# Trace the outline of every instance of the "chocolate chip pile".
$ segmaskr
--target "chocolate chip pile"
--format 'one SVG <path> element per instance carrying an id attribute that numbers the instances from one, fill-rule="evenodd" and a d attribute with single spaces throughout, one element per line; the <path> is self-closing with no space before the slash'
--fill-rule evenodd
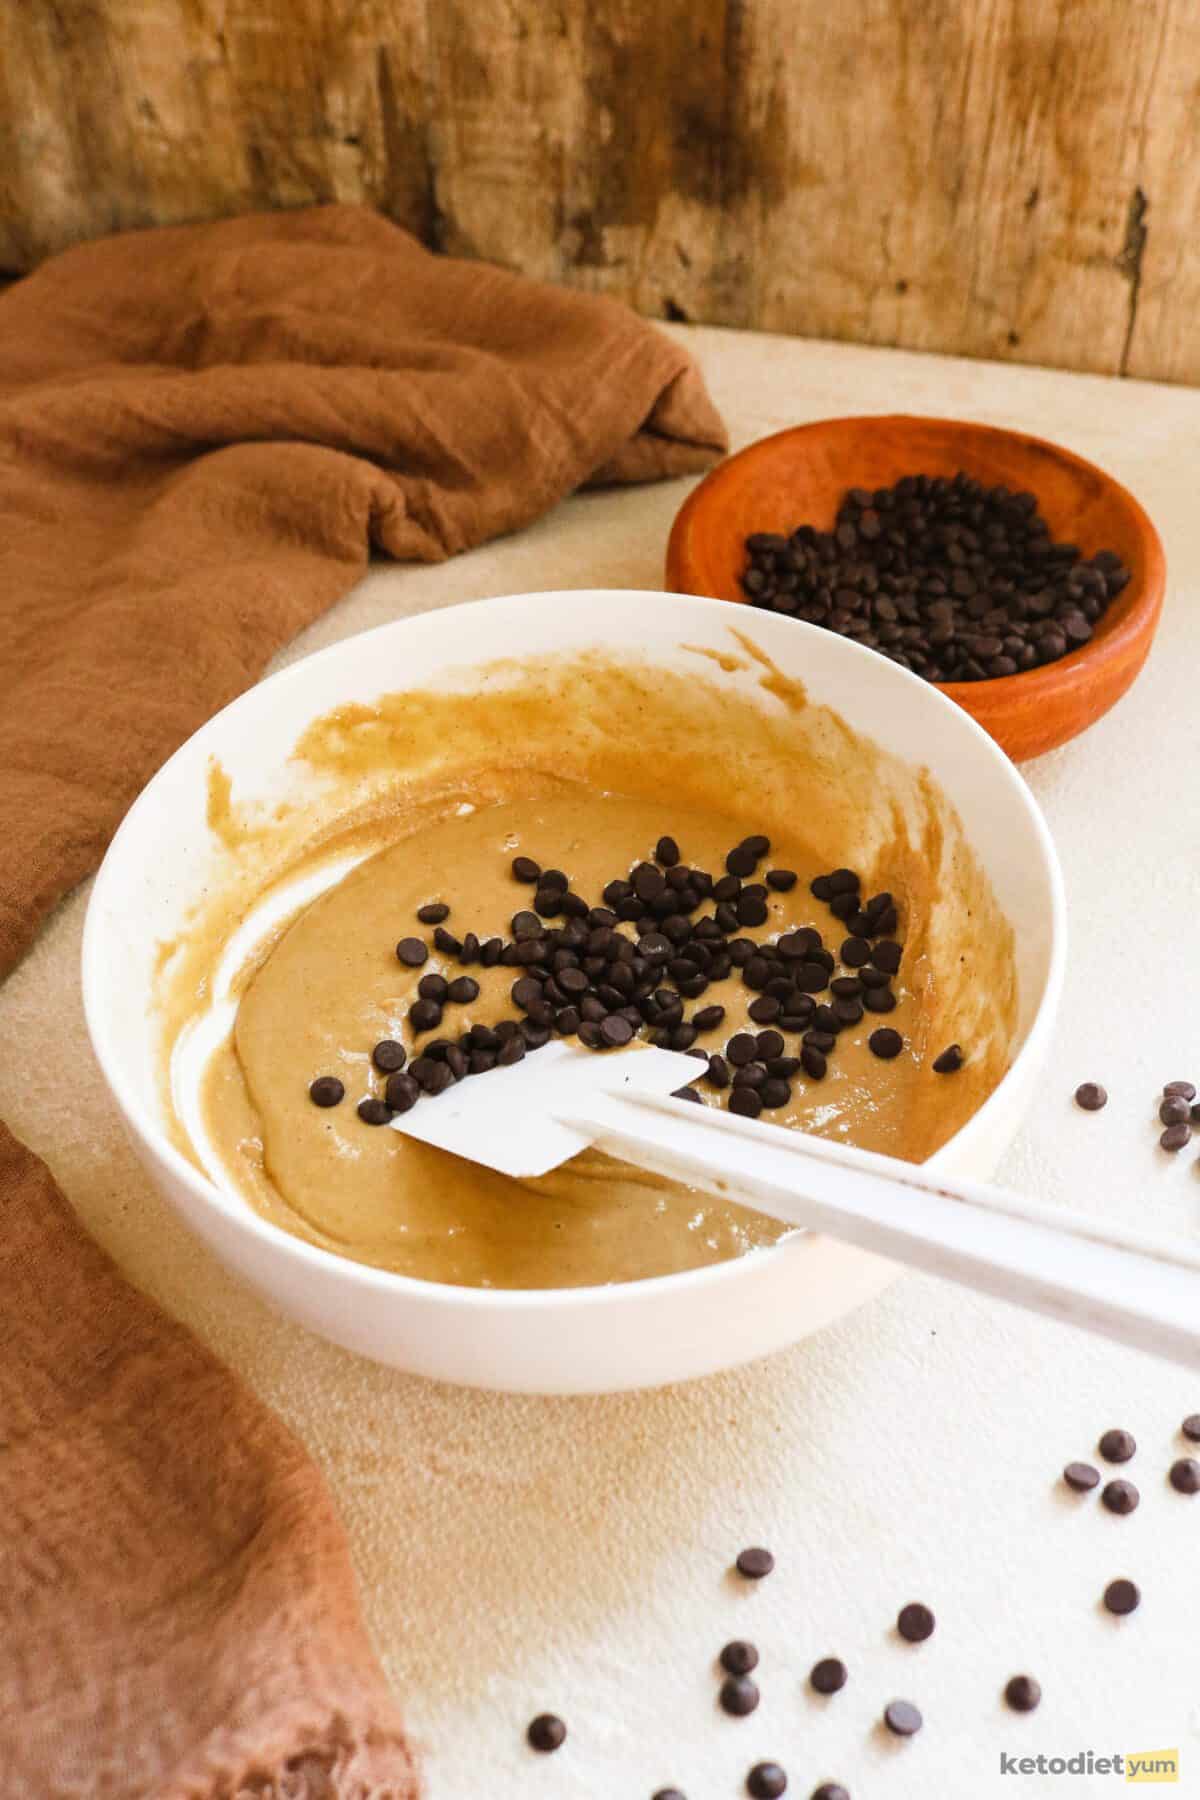
<path id="1" fill-rule="evenodd" d="M 833 532 L 802 524 L 788 535 L 758 531 L 745 539 L 748 562 L 740 581 L 751 604 L 836 631 L 879 651 L 900 665 L 936 682 L 967 682 L 1011 676 L 1054 661 L 1089 642 L 1096 623 L 1132 577 L 1115 552 L 1105 549 L 1086 559 L 1077 545 L 1055 542 L 1032 493 L 986 486 L 960 470 L 953 478 L 911 473 L 884 490 L 850 489 L 840 504 Z"/>
<path id="2" fill-rule="evenodd" d="M 359 1118 L 378 1126 L 467 1077 L 514 1064 L 555 1037 L 573 1037 L 592 1051 L 623 1047 L 642 1034 L 657 1046 L 692 1054 L 706 1066 L 696 1078 L 716 1093 L 727 1089 L 729 1110 L 750 1118 L 788 1106 L 795 1078 L 824 1079 L 841 1032 L 897 1005 L 893 983 L 902 959 L 897 906 L 886 890 L 864 899 L 860 875 L 845 867 L 814 878 L 809 887 L 845 933 L 835 954 L 815 926 L 791 930 L 772 942 L 746 934 L 768 922 L 768 895 L 794 889 L 797 873 L 773 866 L 752 880 L 771 852 L 769 838 L 755 834 L 730 849 L 721 875 L 685 865 L 674 838 L 660 837 L 653 857 L 607 883 L 598 906 L 573 891 L 567 874 L 520 854 L 511 863 L 514 881 L 533 888 L 532 905 L 511 916 L 509 937 L 457 936 L 444 925 L 451 909 L 441 901 L 422 905 L 417 918 L 433 926 L 432 947 L 461 966 L 512 967 L 511 999 L 517 1015 L 473 1025 L 453 1036 L 435 1036 L 451 1008 L 475 1002 L 481 989 L 472 975 L 423 974 L 407 1016 L 413 1037 L 426 1039 L 411 1062 L 404 1044 L 389 1038 L 375 1045 L 371 1061 L 385 1080 L 383 1092 L 358 1102 Z M 697 1043 L 722 1031 L 726 1009 L 717 1003 L 686 1010 L 713 983 L 736 973 L 754 996 L 746 1010 L 758 1030 L 735 1032 L 718 1051 Z M 900 1031 L 881 1025 L 867 1039 L 876 1058 L 893 1060 L 905 1046 Z M 421 969 L 432 952 L 424 937 L 401 938 L 395 954 L 405 968 Z M 314 1105 L 339 1105 L 346 1091 L 337 1076 L 321 1075 L 308 1088 Z M 964 1063 L 961 1047 L 953 1043 L 933 1061 L 937 1074 L 953 1074 Z M 677 1096 L 699 1102 L 700 1095 L 690 1083 Z M 784 1034 L 800 1038 L 791 1053 Z"/>

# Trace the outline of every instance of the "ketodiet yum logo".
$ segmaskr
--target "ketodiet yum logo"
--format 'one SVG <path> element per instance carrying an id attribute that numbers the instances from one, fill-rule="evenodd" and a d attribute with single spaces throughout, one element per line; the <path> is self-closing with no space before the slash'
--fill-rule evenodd
<path id="1" fill-rule="evenodd" d="M 1152 1784 L 1179 1783 L 1180 1754 L 1178 1749 L 1155 1750 L 1098 1755 L 1090 1751 L 1080 1751 L 1068 1756 L 1000 1754 L 1000 1773 L 1007 1775 L 1089 1776 L 1106 1776 L 1129 1783 Z"/>

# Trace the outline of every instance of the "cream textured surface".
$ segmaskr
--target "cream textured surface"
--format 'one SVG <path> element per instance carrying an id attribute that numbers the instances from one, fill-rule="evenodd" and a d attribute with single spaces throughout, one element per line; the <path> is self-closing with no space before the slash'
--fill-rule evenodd
<path id="1" fill-rule="evenodd" d="M 537 1400 L 443 1390 L 353 1359 L 282 1321 L 228 1280 L 155 1196 L 123 1140 L 86 1044 L 76 974 L 85 892 L 68 903 L 0 994 L 0 1055 L 9 1123 L 47 1158 L 87 1225 L 132 1276 L 237 1366 L 303 1435 L 327 1472 L 350 1530 L 371 1626 L 424 1755 L 430 1800 L 645 1800 L 670 1782 L 694 1800 L 733 1800 L 754 1760 L 781 1760 L 797 1797 L 836 1776 L 858 1800 L 979 1800 L 1058 1791 L 1052 1775 L 1001 1774 L 1001 1754 L 1060 1756 L 1181 1747 L 1181 1792 L 1200 1794 L 1200 1701 L 1194 1672 L 1200 1593 L 1200 1505 L 1165 1484 L 1183 1414 L 1200 1409 L 1200 1378 L 912 1276 L 835 1329 L 767 1362 L 686 1388 L 607 1399 Z M 709 330 L 685 330 L 739 444 L 792 422 L 860 411 L 909 410 L 972 417 L 1053 437 L 1109 468 L 1141 497 L 1163 534 L 1171 576 L 1166 615 L 1148 668 L 1128 698 L 1083 738 L 1027 768 L 1064 859 L 1073 940 L 1060 1028 L 1039 1102 L 999 1173 L 1012 1187 L 1156 1227 L 1200 1236 L 1200 1159 L 1159 1152 L 1153 1100 L 1164 1079 L 1200 1076 L 1200 801 L 1197 797 L 1200 529 L 1196 490 L 1200 397 L 1194 391 Z M 526 588 L 659 585 L 666 532 L 687 484 L 582 496 L 527 533 L 437 568 L 380 569 L 287 652 L 286 661 L 394 616 Z M 1111 1424 L 1135 1432 L 1141 1508 L 1125 1519 L 1065 1493 L 1055 1477 Z M 740 1722 L 715 1709 L 714 1655 L 737 1633 L 760 1644 L 762 1707 Z M 537 1758 L 523 1743 L 525 1721 L 543 1708 L 561 1712 L 572 1734 L 558 1755 Z M 891 1628 L 900 1604 L 919 1597 L 939 1615 L 934 1638 L 911 1648 Z M 732 1555 L 749 1541 L 774 1548 L 778 1572 L 757 1587 L 728 1576 Z M 889 1739 L 876 1722 L 891 1697 L 914 1699 L 927 1726 L 912 1742 Z M 821 1702 L 804 1685 L 810 1663 L 830 1653 L 850 1664 L 847 1689 Z M 1019 1670 L 1037 1675 L 1046 1697 L 1034 1716 L 1008 1714 L 999 1690 Z M 1119 1574 L 1142 1585 L 1142 1610 L 1117 1622 L 1097 1606 L 1105 1583 Z M 1109 1086 L 1108 1110 L 1084 1116 L 1069 1097 L 1083 1078 Z M 1117 1778 L 1075 1776 L 1066 1790 L 1089 1797 L 1116 1790 Z"/>

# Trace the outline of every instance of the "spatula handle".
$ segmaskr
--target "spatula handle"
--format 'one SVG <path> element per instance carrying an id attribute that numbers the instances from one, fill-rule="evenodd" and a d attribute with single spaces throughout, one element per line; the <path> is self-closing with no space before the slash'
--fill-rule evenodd
<path id="1" fill-rule="evenodd" d="M 627 1091 L 599 1096 L 566 1121 L 586 1132 L 599 1148 L 628 1162 L 756 1209 L 787 1224 L 817 1230 L 869 1251 L 1183 1364 L 1200 1369 L 1200 1256 L 1185 1245 L 1166 1244 L 1067 1210 L 1045 1207 L 982 1183 L 972 1182 L 718 1110 Z"/>

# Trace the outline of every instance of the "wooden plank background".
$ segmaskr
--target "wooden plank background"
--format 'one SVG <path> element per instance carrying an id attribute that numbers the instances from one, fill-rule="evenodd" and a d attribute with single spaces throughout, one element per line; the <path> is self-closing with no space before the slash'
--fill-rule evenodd
<path id="1" fill-rule="evenodd" d="M 374 204 L 442 249 L 622 297 L 648 314 L 1190 382 L 1200 381 L 1200 0 L 616 0 L 10 0 L 0 6 L 0 271 L 18 273 L 61 246 L 116 229 L 341 198 Z"/>

